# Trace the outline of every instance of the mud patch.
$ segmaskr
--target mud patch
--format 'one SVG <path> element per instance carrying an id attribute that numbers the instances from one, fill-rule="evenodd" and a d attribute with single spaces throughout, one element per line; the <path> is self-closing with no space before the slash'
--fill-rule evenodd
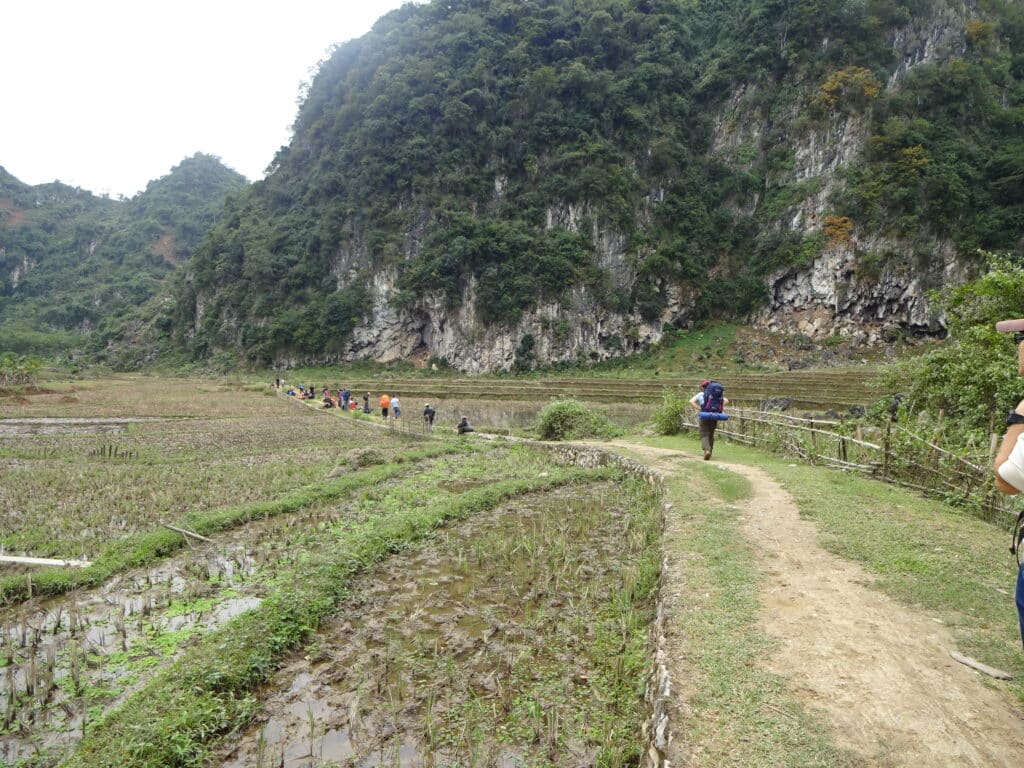
<path id="1" fill-rule="evenodd" d="M 446 531 L 418 551 L 399 554 L 358 581 L 356 594 L 305 651 L 286 665 L 263 695 L 265 705 L 248 731 L 218 752 L 214 763 L 232 768 L 268 766 L 487 765 L 516 766 L 541 762 L 565 765 L 627 765 L 638 759 L 651 589 L 658 569 L 656 503 L 650 490 L 638 483 L 625 490 L 609 485 L 559 491 L 511 504 Z"/>
<path id="2" fill-rule="evenodd" d="M 257 583 L 248 581 L 257 567 L 253 558 L 243 553 L 207 550 L 186 553 L 159 566 L 115 578 L 103 588 L 64 597 L 31 602 L 0 612 L 0 735 L 0 763 L 42 767 L 56 763 L 58 754 L 79 739 L 92 711 L 115 706 L 136 690 L 155 668 L 169 660 L 194 637 L 259 604 L 263 592 Z"/>

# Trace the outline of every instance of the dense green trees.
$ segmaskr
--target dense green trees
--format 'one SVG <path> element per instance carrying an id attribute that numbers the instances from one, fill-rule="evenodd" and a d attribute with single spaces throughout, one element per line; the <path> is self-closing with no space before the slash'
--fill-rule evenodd
<path id="1" fill-rule="evenodd" d="M 1024 259 L 983 253 L 986 271 L 977 279 L 961 286 L 946 288 L 935 296 L 937 306 L 946 313 L 950 334 L 948 343 L 929 353 L 891 368 L 885 375 L 892 391 L 905 388 L 907 406 L 916 411 L 929 411 L 933 416 L 942 411 L 962 429 L 976 431 L 984 441 L 989 432 L 1000 427 L 1000 422 L 992 423 L 993 416 L 1014 407 L 1022 397 L 1016 350 L 1010 334 L 996 333 L 995 322 L 1024 316 Z"/>
<path id="2" fill-rule="evenodd" d="M 207 312 L 194 337 L 202 348 L 240 343 L 235 318 L 246 318 L 263 328 L 259 356 L 289 338 L 299 352 L 320 353 L 315 333 L 271 333 L 267 328 L 296 326 L 295 313 L 344 289 L 357 296 L 369 274 L 386 267 L 398 273 L 400 303 L 410 305 L 431 289 L 457 303 L 473 282 L 482 322 L 514 322 L 525 307 L 559 297 L 571 284 L 588 283 L 606 303 L 654 319 L 663 311 L 670 282 L 690 283 L 700 289 L 699 314 L 742 314 L 765 297 L 765 274 L 815 257 L 826 239 L 788 230 L 784 216 L 816 187 L 792 180 L 794 146 L 806 131 L 840 113 L 873 111 L 875 139 L 832 217 L 860 231 L 924 232 L 954 238 L 967 254 L 976 246 L 1017 248 L 1021 209 L 1020 74 L 1021 24 L 1015 4 L 991 0 L 987 18 L 969 26 L 967 56 L 918 68 L 895 93 L 882 87 L 897 64 L 890 37 L 942 0 L 723 0 L 698 4 L 666 0 L 447 0 L 402 8 L 384 17 L 366 37 L 341 45 L 321 64 L 295 122 L 295 140 L 277 155 L 271 174 L 225 215 L 199 255 L 189 296 L 202 296 Z M 710 151 L 714 117 L 736 92 L 744 93 L 741 107 L 768 127 L 759 143 L 720 160 Z M 594 261 L 592 233 L 609 230 L 624 234 L 638 278 L 627 291 L 611 285 Z"/>
<path id="3" fill-rule="evenodd" d="M 145 191 L 128 201 L 116 201 L 58 184 L 28 186 L 0 170 L 0 351 L 64 354 L 90 346 L 101 350 L 107 338 L 144 304 L 165 289 L 164 282 L 179 262 L 188 259 L 216 218 L 227 194 L 244 186 L 244 178 L 223 166 L 218 159 L 198 154 L 183 161 L 166 176 L 150 183 Z"/>
<path id="4" fill-rule="evenodd" d="M 278 153 L 265 180 L 199 215 L 195 206 L 221 188 L 197 169 L 182 167 L 128 204 L 137 223 L 125 226 L 109 203 L 52 188 L 45 212 L 2 229 L 0 276 L 14 275 L 14 262 L 60 251 L 76 256 L 57 272 L 87 289 L 30 312 L 28 300 L 53 291 L 45 271 L 0 286 L 0 319 L 8 317 L 14 295 L 30 327 L 87 328 L 102 324 L 101 342 L 131 320 L 125 307 L 150 301 L 173 264 L 195 249 L 196 256 L 174 287 L 175 303 L 154 305 L 147 324 L 199 357 L 227 348 L 264 362 L 282 353 L 321 357 L 340 351 L 353 327 L 371 316 L 371 280 L 394 283 L 393 301 L 410 309 L 431 290 L 455 305 L 473 288 L 481 322 L 510 324 L 539 302 L 559 301 L 570 287 L 585 285 L 604 305 L 654 321 L 664 316 L 671 285 L 691 290 L 697 316 L 742 315 L 764 301 L 766 275 L 811 261 L 828 242 L 872 234 L 897 235 L 904 242 L 950 239 L 966 260 L 980 247 L 1020 253 L 1024 218 L 1024 92 L 1024 14 L 1018 1 L 986 0 L 973 19 L 946 13 L 948 51 L 897 80 L 893 39 L 921 34 L 913 25 L 947 0 L 438 0 L 402 8 L 383 17 L 368 35 L 339 46 L 321 63 L 296 116 L 293 141 Z M 872 140 L 822 214 L 828 232 L 793 223 L 798 205 L 824 188 L 822 178 L 797 178 L 798 151 L 848 118 L 870 127 Z M 615 286 L 594 253 L 609 233 L 624 244 L 633 282 Z M 881 273 L 889 256 L 866 254 L 860 278 Z M 16 201 L 28 192 L 0 174 L 0 197 Z M 114 262 L 131 268 L 112 280 L 95 280 L 101 264 Z"/>
<path id="5" fill-rule="evenodd" d="M 1012 6 L 999 29 L 1009 38 L 997 46 L 997 26 L 974 20 L 966 57 L 920 67 L 908 74 L 899 89 L 886 92 L 874 111 L 874 134 L 863 162 L 852 170 L 850 185 L 841 209 L 861 226 L 911 235 L 924 230 L 952 239 L 966 254 L 978 248 L 1019 250 L 1024 229 L 1024 133 L 1022 125 L 1024 57 L 1019 46 L 1024 41 L 1019 3 Z"/>

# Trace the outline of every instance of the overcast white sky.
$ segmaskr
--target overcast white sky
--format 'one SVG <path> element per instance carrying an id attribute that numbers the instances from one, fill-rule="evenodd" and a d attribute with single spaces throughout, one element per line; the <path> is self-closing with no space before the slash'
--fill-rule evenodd
<path id="1" fill-rule="evenodd" d="M 410 0 L 248 0 L 27 0 L 4 3 L 0 26 L 0 166 L 24 182 L 33 185 L 57 180 L 101 194 L 130 197 L 196 151 L 215 155 L 251 180 L 259 179 L 277 151 L 289 139 L 300 87 L 331 45 L 364 35 L 379 17 Z"/>

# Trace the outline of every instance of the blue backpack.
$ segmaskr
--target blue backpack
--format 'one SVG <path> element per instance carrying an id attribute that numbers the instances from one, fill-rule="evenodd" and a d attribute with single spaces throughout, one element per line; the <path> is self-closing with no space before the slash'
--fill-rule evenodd
<path id="1" fill-rule="evenodd" d="M 715 381 L 711 381 L 705 389 L 702 411 L 710 413 L 722 413 L 724 410 L 724 385 Z"/>
<path id="2" fill-rule="evenodd" d="M 724 387 L 721 383 L 714 381 L 710 381 L 704 391 L 704 396 L 702 408 L 699 414 L 699 418 L 705 420 L 725 420 L 729 417 L 724 413 Z"/>

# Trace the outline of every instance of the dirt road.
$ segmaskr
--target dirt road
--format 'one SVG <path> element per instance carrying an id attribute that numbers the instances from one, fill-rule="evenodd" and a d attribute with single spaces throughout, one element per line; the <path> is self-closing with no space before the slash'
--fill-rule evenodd
<path id="1" fill-rule="evenodd" d="M 751 541 L 763 572 L 760 620 L 763 630 L 777 641 L 777 651 L 764 662 L 769 670 L 787 678 L 791 693 L 809 707 L 822 711 L 832 725 L 835 742 L 863 757 L 867 765 L 893 767 L 928 765 L 987 768 L 1020 766 L 1024 757 L 1024 717 L 1017 702 L 995 683 L 949 658 L 956 645 L 951 633 L 934 618 L 901 605 L 870 586 L 873 577 L 856 564 L 831 555 L 818 545 L 815 524 L 800 519 L 794 500 L 766 473 L 754 467 L 718 462 L 721 466 L 745 476 L 753 486 L 753 496 L 741 504 L 742 531 Z M 669 475 L 681 460 L 698 460 L 697 455 L 625 443 L 615 444 Z M 685 580 L 668 541 L 667 612 L 672 615 L 671 601 Z M 686 648 L 672 648 L 675 679 L 686 680 Z M 676 743 L 669 756 L 674 766 L 687 764 L 685 745 Z M 685 702 L 679 702 L 679 711 L 685 712 Z"/>

